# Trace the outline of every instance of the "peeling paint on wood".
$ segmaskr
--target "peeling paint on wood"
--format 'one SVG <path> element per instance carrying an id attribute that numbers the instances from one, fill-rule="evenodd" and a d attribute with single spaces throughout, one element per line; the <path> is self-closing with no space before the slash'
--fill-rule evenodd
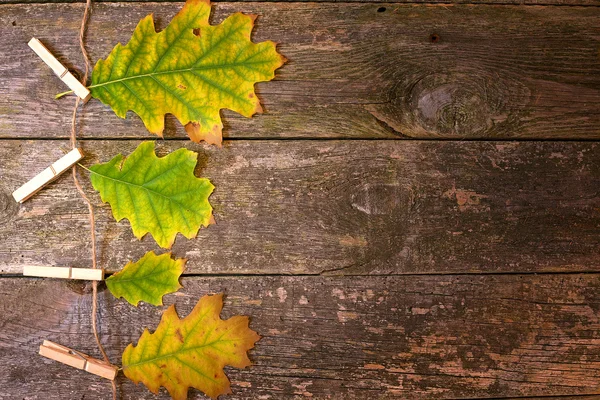
<path id="1" fill-rule="evenodd" d="M 228 369 L 233 391 L 231 399 L 284 398 L 302 397 L 342 399 L 402 398 L 409 399 L 581 395 L 597 393 L 600 388 L 600 274 L 512 275 L 489 276 L 331 277 L 189 277 L 182 280 L 184 296 L 166 295 L 163 308 L 142 304 L 138 309 L 114 298 L 105 290 L 100 293 L 101 336 L 112 360 L 118 364 L 120 353 L 130 341 L 137 340 L 144 327 L 155 328 L 163 309 L 174 302 L 180 315 L 187 315 L 201 295 L 226 291 L 223 318 L 240 314 L 250 316 L 251 324 L 263 337 L 249 354 L 255 366 L 242 370 Z M 0 384 L 2 395 L 8 398 L 22 398 L 44 392 L 46 398 L 105 398 L 110 391 L 107 382 L 58 363 L 42 361 L 35 351 L 43 339 L 53 340 L 92 354 L 97 352 L 90 328 L 90 296 L 69 289 L 63 281 L 55 280 L 1 278 L 0 283 Z M 155 399 L 143 386 L 136 386 L 120 376 L 117 382 L 126 399 Z M 286 288 L 288 299 L 283 304 L 275 294 L 279 288 Z M 339 320 L 340 306 L 344 306 L 346 318 Z M 190 398 L 204 398 L 196 391 L 192 390 Z M 303 297 L 311 300 L 309 304 L 300 304 Z M 167 399 L 163 391 L 156 399 Z"/>

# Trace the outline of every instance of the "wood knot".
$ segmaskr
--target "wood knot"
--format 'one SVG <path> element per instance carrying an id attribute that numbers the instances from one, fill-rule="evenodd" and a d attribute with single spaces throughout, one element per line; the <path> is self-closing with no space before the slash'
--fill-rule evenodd
<path id="1" fill-rule="evenodd" d="M 399 184 L 365 184 L 362 188 L 358 189 L 351 195 L 353 208 L 369 216 L 379 216 L 399 214 L 403 214 L 410 203 L 410 194 Z"/>
<path id="2" fill-rule="evenodd" d="M 375 183 L 364 183 L 352 188 L 351 201 L 352 212 L 348 213 L 355 228 L 347 231 L 353 234 L 338 238 L 344 252 L 350 254 L 356 265 L 345 269 L 344 273 L 367 273 L 377 268 L 384 268 L 390 265 L 405 265 L 410 262 L 411 254 L 406 250 L 408 246 L 410 228 L 420 216 L 416 209 L 415 186 L 406 183 L 406 177 L 399 178 L 390 176 L 383 181 Z M 397 162 L 393 157 L 389 162 L 393 164 Z"/>
<path id="3" fill-rule="evenodd" d="M 510 73 L 471 66 L 445 69 L 443 65 L 437 65 L 435 71 L 424 71 L 405 75 L 391 87 L 387 95 L 388 102 L 368 107 L 372 115 L 399 133 L 411 137 L 430 137 L 434 136 L 454 138 L 502 137 L 517 132 L 526 121 L 528 105 L 532 100 L 531 92 L 517 76 Z M 430 41 L 440 40 L 432 35 Z"/>
<path id="4" fill-rule="evenodd" d="M 509 131 L 514 130 L 517 120 L 516 116 L 523 107 L 515 107 L 515 102 L 524 105 L 530 96 L 526 88 L 519 84 L 517 80 L 495 74 L 488 76 L 481 71 L 469 73 L 469 71 L 454 71 L 431 74 L 418 81 L 411 90 L 409 107 L 412 111 L 412 118 L 419 128 L 439 135 L 451 137 L 478 137 L 489 136 L 491 130 L 496 132 L 500 130 Z"/>

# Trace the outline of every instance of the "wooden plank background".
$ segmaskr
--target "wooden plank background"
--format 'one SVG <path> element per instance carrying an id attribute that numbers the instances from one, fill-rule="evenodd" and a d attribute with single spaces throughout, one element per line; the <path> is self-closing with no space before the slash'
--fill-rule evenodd
<path id="1" fill-rule="evenodd" d="M 254 40 L 275 40 L 288 61 L 274 81 L 257 85 L 266 113 L 249 120 L 224 110 L 225 140 L 223 149 L 190 143 L 174 119 L 167 117 L 166 139 L 157 141 L 159 155 L 183 146 L 200 153 L 196 175 L 209 177 L 217 186 L 212 198 L 217 224 L 201 230 L 196 240 L 177 240 L 172 252 L 189 260 L 181 291 L 164 299 L 185 316 L 204 293 L 226 292 L 224 315 L 245 314 L 263 338 L 250 354 L 255 366 L 244 370 L 229 369 L 235 399 L 329 398 L 334 399 L 600 399 L 600 146 L 600 3 L 596 0 L 480 0 L 465 4 L 425 2 L 290 2 L 281 1 L 216 3 L 213 24 L 236 11 L 259 14 Z M 46 338 L 97 356 L 90 325 L 90 287 L 86 283 L 23 278 L 19 274 L 24 264 L 89 266 L 88 211 L 66 175 L 23 205 L 14 204 L 11 191 L 67 150 L 73 98 L 52 99 L 64 86 L 25 45 L 35 35 L 76 72 L 82 67 L 77 38 L 83 4 L 55 1 L 0 0 L 0 389 L 1 399 L 105 399 L 111 391 L 106 381 L 38 357 L 36 348 Z M 103 162 L 119 152 L 129 153 L 143 140 L 153 139 L 135 114 L 123 120 L 94 99 L 84 108 L 80 132 L 86 165 Z M 127 42 L 138 20 L 151 12 L 163 29 L 182 3 L 132 1 L 95 4 L 86 42 L 93 61 L 106 56 L 116 42 Z M 100 288 L 101 337 L 113 362 L 119 364 L 120 353 L 147 328 L 154 329 L 163 309 L 145 305 L 135 309 Z M 127 221 L 116 223 L 80 171 L 84 187 L 96 206 L 99 264 L 111 271 L 157 247 L 151 238 L 134 239 Z M 157 397 L 120 376 L 117 381 L 122 399 L 168 398 L 164 391 Z M 189 398 L 205 398 L 193 389 Z"/>
<path id="2" fill-rule="evenodd" d="M 600 0 L 392 0 L 387 3 L 431 4 L 440 5 L 468 4 L 485 5 L 505 5 L 556 6 L 596 6 L 600 5 Z M 328 2 L 341 3 L 380 3 L 374 0 L 273 0 L 234 0 L 231 2 L 267 2 L 271 3 L 284 2 L 326 3 Z M 0 4 L 65 3 L 76 3 L 76 0 L 0 0 Z M 98 0 L 94 3 L 113 2 L 125 3 L 134 2 L 147 2 L 147 0 Z M 158 0 L 155 2 L 176 3 L 176 0 Z"/>
<path id="3" fill-rule="evenodd" d="M 466 398 L 596 392 L 600 378 L 599 317 L 600 274 L 539 276 L 518 274 L 495 276 L 329 277 L 191 277 L 183 280 L 184 290 L 168 298 L 170 303 L 175 302 L 180 316 L 189 313 L 201 293 L 224 291 L 228 295 L 223 315 L 252 315 L 251 326 L 264 336 L 252 352 L 254 367 L 243 370 L 229 369 L 235 398 L 247 399 L 292 397 L 305 398 Z M 95 345 L 90 328 L 90 287 L 57 281 L 15 278 L 0 281 L 0 302 L 2 309 L 3 358 L 11 361 L 0 366 L 0 390 L 12 395 L 43 392 L 51 381 L 50 393 L 72 398 L 107 398 L 108 382 L 39 358 L 35 351 L 43 338 L 65 342 L 83 351 L 95 353 Z M 145 327 L 154 327 L 160 319 L 161 308 L 145 305 L 137 309 L 105 292 L 101 297 L 102 334 L 111 358 L 116 359 L 128 343 L 137 339 Z M 119 384 L 126 398 L 156 398 L 124 379 L 120 379 Z M 202 398 L 197 391 L 191 398 Z"/>
<path id="4" fill-rule="evenodd" d="M 389 4 L 281 3 L 218 3 L 215 7 L 214 22 L 236 11 L 259 14 L 254 35 L 256 41 L 272 39 L 280 43 L 279 50 L 291 61 L 278 71 L 276 81 L 258 84 L 258 92 L 267 113 L 250 119 L 225 111 L 225 138 L 373 138 L 532 139 L 600 139 L 600 68 L 598 52 L 600 25 L 597 8 L 583 7 L 454 6 L 434 7 Z M 54 94 L 64 91 L 63 85 L 26 44 L 34 34 L 66 62 L 83 66 L 77 37 L 82 9 L 82 4 L 38 4 L 34 5 L 4 5 L 0 14 L 0 54 L 10 54 L 0 66 L 0 85 L 4 94 L 0 99 L 0 138 L 66 138 L 70 131 L 64 127 L 71 117 L 72 99 L 54 100 Z M 164 27 L 180 7 L 170 3 L 105 3 L 96 5 L 87 38 L 89 52 L 94 61 L 106 56 L 117 42 L 127 43 L 139 19 L 152 12 L 158 20 L 157 26 Z M 119 138 L 151 137 L 137 118 L 121 119 L 99 102 L 93 101 L 87 106 L 83 121 L 86 137 Z M 185 137 L 185 131 L 172 119 L 168 119 L 166 137 Z"/>
<path id="5" fill-rule="evenodd" d="M 190 241 L 180 236 L 173 247 L 175 253 L 188 258 L 189 273 L 264 274 L 379 274 L 493 272 L 594 272 L 600 268 L 599 212 L 600 148 L 596 143 L 556 142 L 363 141 L 300 141 L 254 140 L 229 142 L 221 149 L 178 140 L 158 142 L 159 155 L 184 146 L 199 151 L 197 175 L 210 178 L 217 188 L 211 197 L 217 224 L 201 230 L 197 239 Z M 3 201 L 0 210 L 3 222 L 0 238 L 7 244 L 0 249 L 0 272 L 19 273 L 24 264 L 75 264 L 89 258 L 88 211 L 68 175 L 19 207 L 9 194 L 39 165 L 48 165 L 69 147 L 68 141 L 42 140 L 5 140 L 0 151 Z M 97 210 L 99 263 L 113 271 L 158 246 L 150 236 L 137 242 L 126 219 L 116 224 L 110 210 L 88 184 L 87 171 L 80 172 Z M 83 141 L 87 165 L 107 161 L 120 152 L 130 154 L 140 141 Z"/>

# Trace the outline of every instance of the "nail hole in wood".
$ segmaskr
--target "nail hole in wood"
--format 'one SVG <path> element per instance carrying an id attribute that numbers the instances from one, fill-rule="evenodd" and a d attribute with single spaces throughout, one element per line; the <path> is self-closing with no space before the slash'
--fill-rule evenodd
<path id="1" fill-rule="evenodd" d="M 384 12 L 386 11 L 386 7 L 379 7 L 377 10 L 377 12 Z"/>
<path id="2" fill-rule="evenodd" d="M 430 42 L 433 43 L 438 43 L 440 40 L 440 36 L 438 34 L 434 33 L 430 35 Z"/>

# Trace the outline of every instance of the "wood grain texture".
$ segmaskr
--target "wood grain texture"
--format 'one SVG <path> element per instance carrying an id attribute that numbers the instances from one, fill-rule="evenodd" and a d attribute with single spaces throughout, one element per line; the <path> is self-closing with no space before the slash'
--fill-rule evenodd
<path id="1" fill-rule="evenodd" d="M 517 5 L 540 6 L 600 6 L 600 0 L 391 0 L 386 3 L 428 4 L 439 5 L 471 4 L 482 5 Z M 250 2 L 284 3 L 293 2 L 342 3 L 371 3 L 376 4 L 382 2 L 375 0 L 293 0 L 230 0 L 230 2 Z M 0 0 L 0 4 L 24 4 L 47 3 L 77 3 L 77 0 Z M 94 3 L 110 3 L 114 2 L 123 3 L 148 3 L 148 0 L 95 0 Z M 180 0 L 158 0 L 151 2 L 180 3 Z"/>
<path id="2" fill-rule="evenodd" d="M 226 292 L 224 318 L 239 314 L 251 316 L 251 324 L 263 337 L 250 353 L 254 366 L 244 370 L 227 369 L 235 393 L 226 399 L 280 399 L 284 398 L 379 399 L 393 398 L 412 399 L 482 398 L 600 393 L 600 274 L 562 275 L 437 276 L 399 277 L 276 277 L 185 278 L 181 293 L 165 296 L 166 305 L 175 303 L 180 316 L 186 316 L 201 296 L 208 293 Z M 53 280 L 2 278 L 0 284 L 0 395 L 5 398 L 106 399 L 111 388 L 107 381 L 42 358 L 35 353 L 43 338 L 64 344 L 93 355 L 97 354 L 90 326 L 90 288 L 82 284 Z M 145 305 L 135 308 L 103 291 L 100 296 L 101 336 L 113 362 L 120 365 L 120 355 L 127 344 L 138 339 L 144 328 L 155 329 L 164 308 Z M 117 383 L 125 399 L 168 399 L 164 391 L 157 397 L 120 376 Z M 195 389 L 189 398 L 204 398 Z"/>
<path id="3" fill-rule="evenodd" d="M 530 400 L 596 400 L 600 399 L 600 394 L 594 394 L 590 395 L 577 395 L 569 396 L 571 395 L 561 396 L 537 396 L 517 397 L 505 397 L 497 398 L 494 400 L 525 400 L 523 399 Z"/>
<path id="4" fill-rule="evenodd" d="M 214 23 L 237 11 L 260 14 L 254 36 L 255 41 L 271 39 L 280 43 L 279 49 L 290 61 L 278 73 L 275 81 L 258 84 L 258 93 L 265 107 L 265 114 L 249 119 L 224 111 L 225 138 L 400 138 L 600 138 L 600 7 L 443 6 L 389 4 L 281 3 L 218 3 L 215 7 Z M 67 137 L 73 99 L 54 100 L 54 95 L 65 90 L 62 84 L 25 44 L 33 36 L 39 37 L 65 64 L 83 67 L 77 37 L 83 4 L 37 4 L 33 5 L 0 5 L 0 138 Z M 136 23 L 152 11 L 163 29 L 181 6 L 167 3 L 103 3 L 95 6 L 87 37 L 87 45 L 93 60 L 105 57 L 116 43 L 128 41 Z M 107 107 L 94 100 L 87 105 L 83 121 L 85 137 L 107 138 L 150 137 L 137 115 L 122 121 Z M 185 132 L 173 118 L 168 118 L 166 136 L 184 138 Z"/>
<path id="5" fill-rule="evenodd" d="M 203 274 L 376 274 L 547 271 L 600 271 L 600 196 L 600 147 L 597 143 L 408 141 L 235 141 L 221 149 L 174 140 L 158 142 L 159 156 L 184 146 L 199 152 L 198 176 L 210 178 L 216 187 L 211 199 L 217 224 L 202 230 L 194 241 L 178 237 L 173 248 L 176 256 L 189 258 L 186 273 Z M 71 176 L 64 176 L 19 207 L 9 194 L 38 170 L 60 157 L 67 141 L 2 141 L 0 153 L 0 273 L 20 273 L 23 264 L 89 266 L 88 209 L 75 191 Z M 79 170 L 96 209 L 99 265 L 113 271 L 159 247 L 149 235 L 140 242 L 133 236 L 128 221 L 115 222 L 107 205 L 102 206 L 98 195 L 90 188 L 86 172 Z M 84 165 L 107 161 L 119 153 L 130 154 L 139 141 L 95 141 L 83 141 Z"/>

